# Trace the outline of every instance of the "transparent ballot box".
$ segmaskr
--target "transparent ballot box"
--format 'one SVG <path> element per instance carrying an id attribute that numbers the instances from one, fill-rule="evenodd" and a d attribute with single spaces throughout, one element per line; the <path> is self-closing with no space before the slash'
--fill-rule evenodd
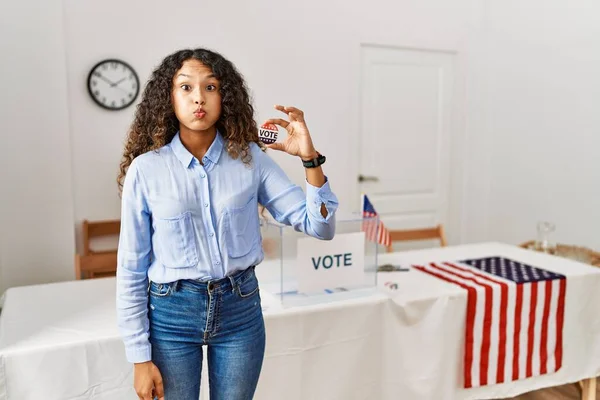
<path id="1" fill-rule="evenodd" d="M 261 290 L 275 296 L 284 307 L 315 304 L 369 295 L 376 291 L 378 245 L 374 240 L 370 240 L 370 233 L 377 231 L 378 218 L 364 218 L 357 216 L 336 219 L 336 231 L 333 240 L 321 240 L 297 231 L 292 227 L 267 220 L 261 220 L 261 232 L 265 256 L 263 261 L 255 270 L 260 283 Z"/>

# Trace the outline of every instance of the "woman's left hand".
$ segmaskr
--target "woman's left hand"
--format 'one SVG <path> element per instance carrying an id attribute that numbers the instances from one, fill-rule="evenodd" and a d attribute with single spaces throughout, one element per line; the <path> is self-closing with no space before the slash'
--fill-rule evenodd
<path id="1" fill-rule="evenodd" d="M 287 130 L 287 138 L 282 142 L 277 142 L 267 145 L 267 147 L 276 150 L 283 151 L 294 156 L 298 156 L 304 160 L 308 160 L 316 158 L 317 154 L 304 119 L 304 113 L 300 110 L 294 107 L 288 107 L 277 105 L 274 108 L 287 114 L 290 121 L 278 118 L 266 120 L 265 123 L 277 124 Z"/>

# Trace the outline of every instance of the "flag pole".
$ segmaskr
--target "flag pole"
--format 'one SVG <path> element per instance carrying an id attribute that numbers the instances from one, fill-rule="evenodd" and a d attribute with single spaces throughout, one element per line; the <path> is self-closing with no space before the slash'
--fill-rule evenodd
<path id="1" fill-rule="evenodd" d="M 364 209 L 364 192 L 361 192 L 360 196 L 360 208 L 359 212 L 361 216 L 362 216 Z"/>

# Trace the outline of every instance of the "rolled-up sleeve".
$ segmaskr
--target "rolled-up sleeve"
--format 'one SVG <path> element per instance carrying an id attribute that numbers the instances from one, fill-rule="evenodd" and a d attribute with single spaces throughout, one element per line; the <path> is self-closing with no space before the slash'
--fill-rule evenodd
<path id="1" fill-rule="evenodd" d="M 258 168 L 260 183 L 258 194 L 258 202 L 266 207 L 273 217 L 280 223 L 292 226 L 295 230 L 303 232 L 308 235 L 323 240 L 331 240 L 335 234 L 335 214 L 339 204 L 336 196 L 332 191 L 326 176 L 326 183 L 321 187 L 316 187 L 306 182 L 306 195 L 301 187 L 293 183 L 278 164 L 257 147 L 258 151 L 254 151 L 253 155 Z M 323 217 L 320 210 L 323 204 L 327 211 L 327 216 Z"/>
<path id="2" fill-rule="evenodd" d="M 137 363 L 151 360 L 151 346 L 149 340 L 149 324 L 147 312 L 148 292 L 147 294 L 148 282 L 147 273 L 151 258 L 151 219 L 145 195 L 144 184 L 138 164 L 134 159 L 127 172 L 124 182 L 122 195 L 121 224 L 118 253 L 116 300 L 117 306 L 117 322 L 119 331 L 124 342 L 127 360 L 132 363 Z"/>
<path id="3" fill-rule="evenodd" d="M 338 202 L 337 198 L 330 188 L 329 182 L 326 176 L 326 183 L 321 187 L 315 187 L 306 181 L 307 194 L 306 197 L 308 210 L 315 218 L 321 222 L 327 222 L 334 216 L 338 206 Z M 321 213 L 321 205 L 324 204 L 328 212 L 326 217 L 323 217 Z"/>

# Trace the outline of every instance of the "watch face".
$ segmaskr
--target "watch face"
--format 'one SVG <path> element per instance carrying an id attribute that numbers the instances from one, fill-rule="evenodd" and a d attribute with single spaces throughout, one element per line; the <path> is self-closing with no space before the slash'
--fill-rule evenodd
<path id="1" fill-rule="evenodd" d="M 93 67 L 88 76 L 88 91 L 93 100 L 100 106 L 106 109 L 113 110 L 118 110 L 123 109 L 131 105 L 136 99 L 139 93 L 139 80 L 137 75 L 133 68 L 125 62 L 114 59 L 108 59 L 100 62 Z"/>

